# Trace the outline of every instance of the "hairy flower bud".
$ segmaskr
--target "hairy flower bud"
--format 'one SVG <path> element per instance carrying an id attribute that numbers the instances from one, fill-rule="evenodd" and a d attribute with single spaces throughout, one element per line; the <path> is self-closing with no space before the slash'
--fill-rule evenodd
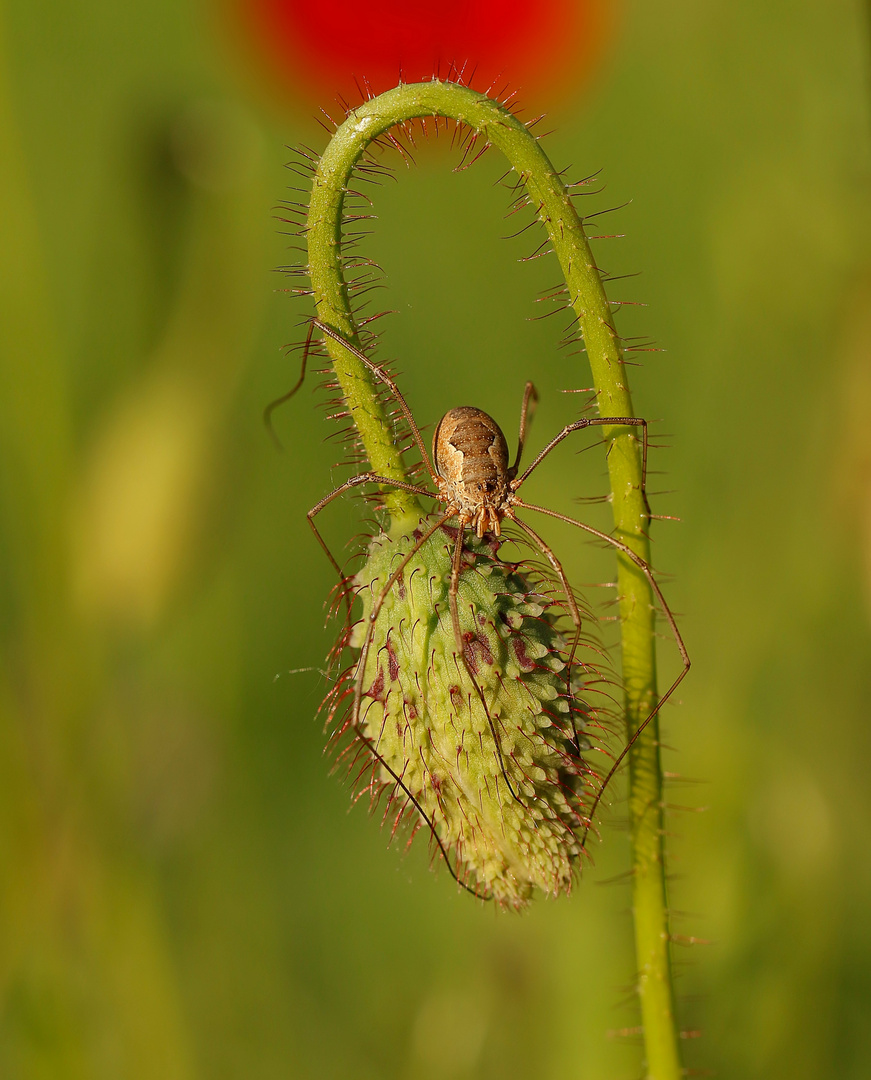
<path id="1" fill-rule="evenodd" d="M 460 882 L 475 893 L 511 907 L 523 907 L 535 887 L 552 896 L 569 890 L 580 850 L 590 791 L 583 778 L 591 772 L 579 754 L 590 746 L 583 733 L 590 713 L 578 699 L 573 672 L 568 669 L 566 641 L 555 626 L 559 611 L 516 565 L 498 559 L 499 541 L 466 535 L 458 591 L 459 628 L 466 660 L 459 656 L 450 608 L 451 558 L 457 530 L 444 525 L 415 551 L 388 593 L 374 623 L 370 613 L 392 574 L 425 534 L 426 521 L 410 534 L 395 530 L 374 537 L 366 564 L 351 584 L 363 601 L 363 617 L 345 641 L 362 651 L 363 671 L 354 663 L 332 690 L 330 716 L 358 695 L 359 717 L 353 705 L 340 730 L 352 729 L 372 757 L 370 791 L 376 796 L 387 788 L 398 821 L 407 809 L 427 823 Z"/>

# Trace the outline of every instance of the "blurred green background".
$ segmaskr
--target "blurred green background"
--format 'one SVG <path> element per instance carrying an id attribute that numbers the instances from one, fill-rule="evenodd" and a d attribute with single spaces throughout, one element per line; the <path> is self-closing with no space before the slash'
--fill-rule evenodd
<path id="1" fill-rule="evenodd" d="M 287 452 L 277 454 L 260 423 L 261 409 L 296 379 L 296 361 L 282 354 L 306 311 L 271 269 L 292 261 L 273 209 L 288 194 L 287 143 L 325 144 L 316 124 L 262 94 L 207 9 L 167 0 L 129 7 L 98 0 L 9 1 L 2 7 L 0 389 L 0 578 L 3 644 L 0 745 L 0 1074 L 12 1078 L 606 1078 L 639 1076 L 623 807 L 616 789 L 594 860 L 570 900 L 537 903 L 521 918 L 478 905 L 429 865 L 425 843 L 397 850 L 330 770 L 316 709 L 325 687 L 316 671 L 332 641 L 321 611 L 332 573 L 308 532 L 304 513 L 345 474 L 312 385 L 275 417 Z M 675 931 L 712 944 L 677 947 L 682 1027 L 703 1033 L 687 1047 L 689 1065 L 724 1077 L 865 1078 L 871 1068 L 871 657 L 871 261 L 869 257 L 868 10 L 856 0 L 630 3 L 608 64 L 584 100 L 557 117 L 547 150 L 577 178 L 601 168 L 606 190 L 583 201 L 587 211 L 633 202 L 602 222 L 598 261 L 613 274 L 644 273 L 610 286 L 611 297 L 647 303 L 619 311 L 622 333 L 648 335 L 664 348 L 631 372 L 637 411 L 657 423 L 653 511 L 683 519 L 655 527 L 655 554 L 695 663 L 666 720 L 667 768 L 686 777 L 668 790 L 671 803 L 708 810 L 670 815 Z M 388 271 L 384 356 L 399 357 L 403 387 L 422 424 L 462 402 L 487 408 L 513 433 L 525 378 L 534 377 L 542 394 L 533 447 L 577 414 L 579 399 L 558 391 L 590 384 L 582 358 L 557 349 L 565 315 L 537 322 L 535 298 L 560 277 L 552 258 L 520 263 L 539 239 L 508 240 L 496 157 L 453 175 L 454 155 L 435 145 L 375 196 L 379 219 L 364 250 Z M 604 523 L 603 506 L 578 507 L 577 498 L 606 491 L 602 453 L 565 451 L 539 470 L 529 498 Z M 610 559 L 557 528 L 547 532 L 577 584 L 608 579 Z M 325 531 L 338 549 L 360 529 L 361 503 L 332 509 Z"/>

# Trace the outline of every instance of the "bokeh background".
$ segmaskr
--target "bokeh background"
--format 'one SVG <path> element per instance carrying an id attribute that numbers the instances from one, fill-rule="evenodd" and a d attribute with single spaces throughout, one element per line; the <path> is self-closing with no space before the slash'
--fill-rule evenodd
<path id="1" fill-rule="evenodd" d="M 343 476 L 313 382 L 275 417 L 286 452 L 278 454 L 261 424 L 261 409 L 296 380 L 296 361 L 284 354 L 307 310 L 272 270 L 294 260 L 273 210 L 293 183 L 286 144 L 325 145 L 311 107 L 277 91 L 221 9 L 175 0 L 125 6 L 100 0 L 7 0 L 0 10 L 0 174 L 2 390 L 0 394 L 0 596 L 4 656 L 0 678 L 0 1074 L 12 1078 L 320 1078 L 630 1078 L 639 1075 L 623 806 L 616 788 L 594 859 L 570 900 L 537 903 L 522 917 L 497 913 L 461 894 L 420 843 L 404 856 L 329 770 L 317 708 L 325 686 L 317 670 L 332 641 L 322 612 L 332 573 L 309 534 L 304 513 Z M 871 308 L 868 8 L 856 0 L 627 3 L 593 79 L 557 104 L 548 152 L 577 179 L 599 170 L 604 192 L 581 201 L 588 213 L 632 202 L 600 220 L 599 262 L 617 276 L 611 297 L 648 304 L 619 310 L 620 329 L 659 344 L 632 373 L 637 411 L 655 422 L 654 511 L 683 519 L 655 526 L 655 552 L 695 665 L 665 723 L 673 805 L 669 821 L 676 932 L 711 944 L 676 946 L 689 1065 L 724 1077 L 861 1078 L 871 1069 L 871 653 Z M 379 218 L 363 250 L 387 270 L 383 355 L 399 358 L 403 386 L 422 424 L 460 402 L 482 405 L 513 432 L 524 380 L 534 376 L 543 397 L 531 438 L 535 447 L 577 413 L 580 398 L 558 392 L 590 384 L 581 357 L 557 348 L 566 316 L 530 322 L 546 308 L 533 302 L 560 277 L 553 258 L 520 263 L 541 238 L 509 239 L 496 156 L 461 174 L 445 141 L 422 147 L 419 164 L 373 194 Z M 604 463 L 598 450 L 555 455 L 534 479 L 536 500 L 604 522 L 603 506 L 576 501 L 605 491 Z M 577 585 L 609 578 L 608 557 L 556 528 L 548 533 Z M 325 530 L 338 549 L 359 531 L 365 508 L 353 500 L 332 510 Z"/>

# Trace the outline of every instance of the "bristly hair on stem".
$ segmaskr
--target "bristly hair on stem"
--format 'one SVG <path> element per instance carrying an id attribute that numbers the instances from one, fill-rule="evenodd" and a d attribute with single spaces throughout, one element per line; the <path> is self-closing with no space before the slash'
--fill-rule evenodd
<path id="1" fill-rule="evenodd" d="M 350 285 L 345 273 L 363 266 L 354 250 L 369 214 L 362 185 L 382 182 L 389 174 L 371 150 L 385 142 L 411 159 L 413 122 L 454 121 L 467 164 L 492 147 L 504 153 L 516 177 L 516 209 L 529 208 L 546 229 L 548 245 L 558 257 L 565 280 L 564 306 L 569 307 L 592 373 L 599 413 L 601 417 L 633 417 L 622 341 L 613 322 L 613 310 L 572 198 L 580 193 L 553 167 L 538 139 L 506 105 L 454 82 L 437 81 L 400 86 L 349 110 L 320 158 L 306 149 L 297 163 L 304 178 L 313 178 L 308 208 L 288 207 L 288 221 L 307 240 L 307 270 L 318 319 L 335 335 L 325 340 L 341 409 L 347 410 L 373 474 L 410 486 L 382 389 L 372 372 L 339 343 L 343 339 L 359 350 L 366 348 L 368 327 L 356 321 L 352 307 L 355 287 L 359 296 L 378 282 L 373 275 Z M 674 1006 L 665 871 L 662 784 L 658 731 L 655 647 L 655 583 L 638 568 L 649 563 L 649 513 L 643 488 L 641 454 L 635 428 L 603 427 L 616 538 L 624 548 L 617 554 L 625 717 L 629 763 L 629 811 L 633 851 L 633 901 L 639 994 L 648 1076 L 661 1080 L 676 1080 L 683 1075 Z M 383 505 L 395 526 L 415 527 L 422 514 L 416 493 L 400 488 L 383 488 Z"/>

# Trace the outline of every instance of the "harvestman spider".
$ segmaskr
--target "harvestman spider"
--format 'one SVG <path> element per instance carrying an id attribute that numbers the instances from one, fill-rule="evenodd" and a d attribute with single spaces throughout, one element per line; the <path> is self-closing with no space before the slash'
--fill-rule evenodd
<path id="1" fill-rule="evenodd" d="M 532 406 L 538 397 L 532 382 L 527 382 L 523 398 L 516 459 L 510 467 L 507 443 L 498 423 L 480 409 L 469 407 L 452 408 L 440 421 L 434 433 L 432 462 L 407 402 L 392 377 L 330 327 L 316 319 L 311 324 L 306 347 L 306 356 L 314 328 L 332 339 L 362 363 L 393 395 L 404 417 L 436 490 L 368 472 L 351 477 L 314 506 L 306 515 L 315 536 L 342 580 L 344 575 L 317 528 L 314 518 L 344 492 L 365 484 L 378 484 L 443 502 L 444 510 L 401 560 L 373 601 L 357 665 L 350 725 L 395 780 L 429 826 L 452 875 L 464 887 L 475 893 L 456 874 L 432 821 L 360 727 L 364 674 L 378 616 L 386 599 L 411 559 L 438 530 L 454 517 L 458 522 L 451 563 L 449 606 L 456 650 L 485 709 L 505 784 L 514 800 L 521 802 L 506 773 L 498 733 L 467 657 L 459 620 L 458 599 L 465 531 L 469 527 L 479 539 L 490 533 L 499 538 L 504 518 L 516 525 L 548 561 L 559 580 L 574 630 L 567 668 L 571 670 L 582 632 L 579 607 L 562 565 L 550 547 L 527 523 L 515 515 L 516 508 L 538 512 L 579 528 L 622 553 L 644 574 L 668 623 L 684 666 L 612 764 L 594 799 L 581 843 L 582 848 L 604 791 L 636 739 L 671 696 L 690 668 L 690 660 L 673 616 L 648 564 L 624 543 L 591 526 L 550 509 L 520 500 L 517 491 L 552 450 L 572 433 L 595 425 L 642 427 L 642 491 L 646 480 L 648 439 L 646 420 L 633 417 L 582 418 L 565 426 L 520 474 L 520 464 Z M 274 405 L 295 393 L 304 378 L 306 357 L 298 385 Z M 346 593 L 349 622 L 351 617 L 351 595 Z"/>

